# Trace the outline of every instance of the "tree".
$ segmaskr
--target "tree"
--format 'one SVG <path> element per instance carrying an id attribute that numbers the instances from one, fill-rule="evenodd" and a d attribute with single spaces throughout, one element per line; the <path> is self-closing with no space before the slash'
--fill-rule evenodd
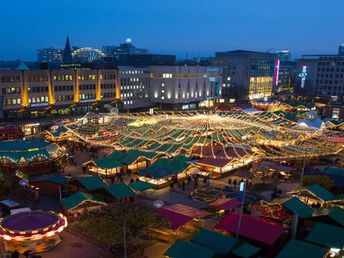
<path id="1" fill-rule="evenodd" d="M 318 184 L 329 190 L 334 186 L 334 184 L 330 177 L 323 175 L 308 175 L 304 176 L 302 184 L 303 186 L 307 186 L 315 184 Z"/>
<path id="2" fill-rule="evenodd" d="M 166 228 L 168 225 L 167 221 L 158 216 L 157 214 L 151 211 L 146 211 L 132 205 L 118 204 L 112 204 L 102 209 L 90 212 L 79 219 L 74 226 L 76 230 L 85 234 L 95 239 L 97 243 L 103 246 L 108 250 L 117 246 L 122 246 L 123 240 L 123 223 L 125 220 L 126 230 L 126 239 L 129 246 L 138 246 L 145 240 L 149 239 L 149 230 L 152 228 L 160 229 L 161 228 Z"/>

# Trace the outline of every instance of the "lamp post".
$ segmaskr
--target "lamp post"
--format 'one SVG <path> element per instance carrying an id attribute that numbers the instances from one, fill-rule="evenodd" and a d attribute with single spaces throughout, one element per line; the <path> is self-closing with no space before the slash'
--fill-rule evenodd
<path id="1" fill-rule="evenodd" d="M 241 200 L 241 205 L 238 224 L 237 228 L 236 237 L 237 238 L 239 238 L 240 234 L 240 230 L 242 218 L 243 212 L 244 203 L 245 193 L 245 184 L 244 182 L 240 182 L 239 188 L 240 192 L 239 193 L 239 197 Z"/>

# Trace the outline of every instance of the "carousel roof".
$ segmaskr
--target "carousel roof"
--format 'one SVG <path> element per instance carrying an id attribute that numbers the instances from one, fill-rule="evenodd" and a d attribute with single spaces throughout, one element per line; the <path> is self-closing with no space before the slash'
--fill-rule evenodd
<path id="1" fill-rule="evenodd" d="M 98 121 L 104 115 L 88 113 L 82 121 L 66 125 L 67 129 L 85 142 L 100 146 L 110 146 L 120 150 L 134 150 L 147 151 L 172 156 L 182 153 L 199 156 L 203 158 L 224 159 L 230 160 L 237 157 L 260 156 L 274 160 L 281 159 L 298 158 L 302 155 L 313 156 L 333 155 L 344 149 L 343 145 L 325 140 L 332 132 L 325 130 L 320 131 L 315 129 L 294 128 L 289 120 L 274 113 L 265 111 L 252 114 L 241 112 L 224 112 L 220 111 L 210 112 L 179 112 L 168 111 L 164 112 L 156 112 L 152 115 L 148 113 L 134 113 L 112 116 L 109 122 L 103 125 L 91 121 Z M 279 145 L 274 144 L 273 148 L 268 148 L 264 145 L 271 141 L 280 141 Z"/>

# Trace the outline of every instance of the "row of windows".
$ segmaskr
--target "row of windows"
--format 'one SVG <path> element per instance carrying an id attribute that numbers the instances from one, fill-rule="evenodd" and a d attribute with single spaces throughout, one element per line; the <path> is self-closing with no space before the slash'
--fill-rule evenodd
<path id="1" fill-rule="evenodd" d="M 317 89 L 324 90 L 322 89 L 327 90 L 342 91 L 342 88 L 344 91 L 344 85 L 343 87 L 339 86 L 338 87 L 336 86 L 331 87 L 333 86 L 319 86 L 321 87 L 316 87 Z"/>
<path id="2" fill-rule="evenodd" d="M 16 88 L 12 87 L 13 88 L 2 88 L 2 95 L 11 94 L 17 94 L 21 92 L 21 89 L 20 88 Z"/>
<path id="3" fill-rule="evenodd" d="M 121 81 L 121 85 L 131 85 L 134 81 L 134 83 L 139 82 L 139 81 L 147 84 L 148 83 L 148 79 L 146 78 L 122 78 Z"/>
<path id="4" fill-rule="evenodd" d="M 21 99 L 19 98 L 15 99 L 5 99 L 3 104 L 4 106 L 15 105 L 20 105 L 21 103 Z"/>
<path id="5" fill-rule="evenodd" d="M 32 86 L 34 87 L 29 87 L 28 90 L 29 93 L 37 93 L 44 92 L 48 92 L 48 86 Z"/>
<path id="6" fill-rule="evenodd" d="M 344 82 L 343 80 L 337 81 L 339 80 L 316 80 L 316 83 L 323 84 L 323 83 L 326 84 L 343 84 Z"/>
<path id="7" fill-rule="evenodd" d="M 95 80 L 96 79 L 96 75 L 92 74 L 88 74 L 90 75 L 79 75 L 78 78 L 80 80 Z"/>
<path id="8" fill-rule="evenodd" d="M 73 76 L 71 75 L 54 75 L 53 78 L 54 81 L 71 81 L 73 80 Z"/>
<path id="9" fill-rule="evenodd" d="M 101 85 L 101 89 L 112 89 L 116 87 L 116 84 L 101 84 L 100 87 Z"/>
<path id="10" fill-rule="evenodd" d="M 80 100 L 91 99 L 95 99 L 96 95 L 95 97 L 95 94 L 80 94 L 79 97 Z"/>
<path id="11" fill-rule="evenodd" d="M 8 82 L 12 82 L 12 83 L 16 82 L 20 82 L 21 80 L 20 81 L 20 76 L 2 76 L 1 75 L 0 80 L 2 83 Z"/>
<path id="12" fill-rule="evenodd" d="M 30 82 L 44 82 L 48 81 L 48 76 L 42 75 L 33 75 L 35 76 L 30 76 L 28 80 Z"/>
<path id="13" fill-rule="evenodd" d="M 124 90 L 135 89 L 143 89 L 146 87 L 143 85 L 135 85 L 131 86 L 121 86 L 122 91 L 124 88 Z"/>
<path id="14" fill-rule="evenodd" d="M 73 101 L 74 99 L 74 95 L 67 95 L 63 96 L 57 96 L 56 99 L 57 102 L 69 101 Z"/>
<path id="15" fill-rule="evenodd" d="M 335 68 L 317 68 L 317 71 L 320 72 L 344 72 L 344 68 L 340 68 L 342 69 L 338 68 L 334 69 Z"/>
<path id="16" fill-rule="evenodd" d="M 115 93 L 113 92 L 106 92 L 108 93 L 104 93 L 103 92 L 102 97 L 107 98 L 111 98 L 115 97 Z"/>
<path id="17" fill-rule="evenodd" d="M 48 102 L 48 98 L 47 96 L 45 97 L 41 96 L 43 97 L 32 98 L 28 98 L 28 103 L 46 103 Z"/>
<path id="18" fill-rule="evenodd" d="M 58 85 L 60 86 L 55 86 L 54 88 L 55 92 L 68 91 L 72 91 L 74 90 L 74 86 L 72 85 Z"/>
<path id="19" fill-rule="evenodd" d="M 145 71 L 135 70 L 128 70 L 126 71 L 119 71 L 120 74 L 143 74 L 144 72 Z"/>
<path id="20" fill-rule="evenodd" d="M 105 75 L 100 75 L 100 79 L 103 80 L 115 80 L 116 79 L 116 75 L 114 74 L 103 74 Z"/>
<path id="21" fill-rule="evenodd" d="M 329 73 L 323 74 L 319 74 L 318 72 L 317 77 L 324 78 L 335 78 L 333 77 L 338 78 L 343 78 L 344 74 L 344 73 L 342 74 L 327 74 Z"/>
<path id="22" fill-rule="evenodd" d="M 79 85 L 79 90 L 94 90 L 96 89 L 96 85 L 94 84 L 85 84 L 83 85 Z"/>

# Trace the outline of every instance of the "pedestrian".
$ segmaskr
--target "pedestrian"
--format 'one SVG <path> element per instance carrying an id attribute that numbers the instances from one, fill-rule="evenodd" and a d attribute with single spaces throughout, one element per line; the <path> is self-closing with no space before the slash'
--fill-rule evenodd
<path id="1" fill-rule="evenodd" d="M 188 185 L 190 185 L 192 180 L 191 176 L 189 175 L 188 174 L 187 181 Z"/>
<path id="2" fill-rule="evenodd" d="M 186 189 L 185 188 L 185 181 L 183 181 L 182 184 L 182 190 Z"/>

